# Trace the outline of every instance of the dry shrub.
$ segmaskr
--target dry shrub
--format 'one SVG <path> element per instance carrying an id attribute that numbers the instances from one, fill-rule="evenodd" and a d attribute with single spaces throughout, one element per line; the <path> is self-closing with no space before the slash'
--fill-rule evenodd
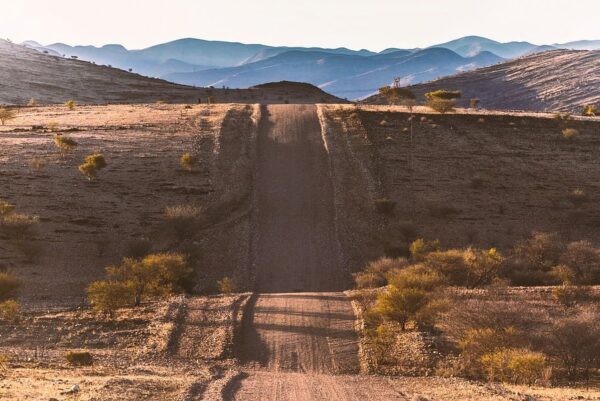
<path id="1" fill-rule="evenodd" d="M 374 202 L 376 210 L 381 214 L 390 215 L 392 214 L 396 206 L 396 202 L 387 198 L 379 198 L 381 199 L 376 199 Z"/>
<path id="2" fill-rule="evenodd" d="M 4 108 L 0 108 L 0 121 L 3 126 L 6 122 L 12 120 L 16 118 L 16 112 L 13 110 Z"/>
<path id="3" fill-rule="evenodd" d="M 488 380 L 530 385 L 549 379 L 547 360 L 546 356 L 542 353 L 520 348 L 502 348 L 490 353 L 484 354 L 481 358 L 482 367 L 487 376 Z"/>
<path id="4" fill-rule="evenodd" d="M 562 131 L 562 136 L 567 140 L 571 140 L 578 136 L 579 134 L 578 130 L 577 130 L 573 128 L 567 128 L 563 130 Z"/>
<path id="5" fill-rule="evenodd" d="M 600 249 L 595 247 L 588 241 L 577 241 L 569 243 L 559 259 L 560 263 L 564 266 L 568 267 L 571 271 L 572 276 L 570 282 L 583 285 L 600 285 Z M 562 282 L 567 281 L 564 276 Z"/>
<path id="6" fill-rule="evenodd" d="M 71 99 L 65 102 L 65 106 L 71 111 L 75 109 L 76 105 L 77 105 L 75 101 Z"/>
<path id="7" fill-rule="evenodd" d="M 189 172 L 192 172 L 197 165 L 199 161 L 197 156 L 195 156 L 189 153 L 186 153 L 181 156 L 180 161 L 180 166 L 185 170 Z"/>
<path id="8" fill-rule="evenodd" d="M 164 298 L 172 294 L 191 290 L 194 285 L 194 273 L 187 263 L 186 258 L 182 255 L 174 253 L 162 253 L 149 255 L 140 260 L 128 258 L 124 258 L 121 265 L 108 267 L 107 272 L 108 280 L 94 282 L 88 288 L 88 299 L 95 309 L 104 312 L 109 312 L 124 306 L 139 306 L 146 298 Z"/>
<path id="9" fill-rule="evenodd" d="M 538 285 L 547 285 L 557 283 L 556 277 L 552 275 L 552 269 L 559 264 L 559 259 L 565 247 L 556 233 L 534 232 L 531 237 L 518 243 L 513 249 L 510 258 L 503 268 L 502 276 L 510 280 L 513 285 L 521 285 L 525 286 Z"/>
<path id="10" fill-rule="evenodd" d="M 173 229 L 178 240 L 182 241 L 192 235 L 202 211 L 201 208 L 190 205 L 177 205 L 168 207 L 165 210 L 164 217 L 168 226 Z"/>
<path id="11" fill-rule="evenodd" d="M 14 205 L 4 201 L 0 200 L 0 217 L 3 216 L 8 215 L 8 214 L 13 212 L 15 208 L 15 206 Z"/>
<path id="12" fill-rule="evenodd" d="M 550 354 L 558 359 L 567 376 L 572 379 L 579 378 L 589 379 L 592 370 L 600 368 L 600 324 L 600 313 L 596 310 L 586 310 L 575 316 L 562 319 L 556 321 L 550 333 L 547 343 Z"/>
<path id="13" fill-rule="evenodd" d="M 427 208 L 430 216 L 435 218 L 446 219 L 452 218 L 461 212 L 455 207 L 448 204 L 431 202 L 427 204 Z"/>
<path id="14" fill-rule="evenodd" d="M 236 292 L 237 290 L 236 286 L 233 280 L 229 277 L 225 277 L 220 280 L 217 283 L 218 288 L 220 293 L 225 294 L 230 294 Z"/>
<path id="15" fill-rule="evenodd" d="M 20 318 L 21 311 L 20 306 L 18 302 L 14 300 L 7 300 L 0 303 L 0 321 L 12 323 L 16 323 Z"/>
<path id="16" fill-rule="evenodd" d="M 588 199 L 586 192 L 582 189 L 576 189 L 572 191 L 567 195 L 567 199 L 576 207 L 579 207 L 583 205 Z"/>
<path id="17" fill-rule="evenodd" d="M 384 286 L 388 284 L 388 275 L 392 272 L 401 270 L 409 265 L 408 261 L 404 258 L 398 258 L 394 259 L 385 257 L 369 263 L 364 270 L 353 275 L 357 288 L 361 289 L 368 288 L 375 288 Z"/>
<path id="18" fill-rule="evenodd" d="M 36 157 L 30 160 L 29 165 L 31 169 L 35 171 L 39 171 L 43 170 L 46 166 L 47 164 L 46 160 Z"/>
<path id="19" fill-rule="evenodd" d="M 416 262 L 422 261 L 428 253 L 434 252 L 440 250 L 441 244 L 439 240 L 427 241 L 420 238 L 412 242 L 409 249 L 411 255 L 411 259 Z"/>
<path id="20" fill-rule="evenodd" d="M 433 99 L 429 99 L 426 104 L 428 107 L 437 112 L 443 114 L 454 110 L 455 104 L 454 100 L 444 99 L 439 99 L 435 98 Z"/>
<path id="21" fill-rule="evenodd" d="M 587 105 L 583 106 L 583 108 L 582 115 L 587 116 L 595 116 L 599 115 L 598 108 L 597 106 L 593 105 L 589 104 L 591 105 Z"/>
<path id="22" fill-rule="evenodd" d="M 152 249 L 152 244 L 150 240 L 146 238 L 137 238 L 127 242 L 125 248 L 125 257 L 137 259 L 142 258 L 151 253 Z"/>
<path id="23" fill-rule="evenodd" d="M 39 222 L 39 217 L 36 216 L 18 213 L 9 213 L 4 215 L 0 215 L 0 228 L 16 239 L 21 239 L 27 235 Z"/>
<path id="24" fill-rule="evenodd" d="M 78 145 L 78 143 L 73 139 L 69 137 L 59 134 L 58 134 L 54 136 L 54 143 L 57 148 L 62 152 L 64 153 L 73 151 Z"/>
<path id="25" fill-rule="evenodd" d="M 566 307 L 572 307 L 576 305 L 582 301 L 586 300 L 589 293 L 589 289 L 585 287 L 573 285 L 565 284 L 564 285 L 556 287 L 552 289 L 552 295 L 555 300 L 562 305 Z"/>
<path id="26" fill-rule="evenodd" d="M 451 285 L 464 286 L 468 288 L 473 288 L 482 287 L 490 284 L 497 278 L 504 259 L 500 253 L 494 248 L 487 250 L 483 250 L 471 248 L 463 250 L 453 249 L 445 251 L 439 251 L 430 253 L 425 257 L 424 264 L 443 275 Z"/>
<path id="27" fill-rule="evenodd" d="M 102 154 L 96 153 L 98 154 L 91 154 L 87 156 L 83 164 L 79 165 L 79 171 L 83 174 L 90 180 L 97 178 L 97 174 L 99 171 L 107 166 L 106 160 Z"/>
<path id="28" fill-rule="evenodd" d="M 481 99 L 473 98 L 471 100 L 470 98 L 469 104 L 471 109 L 477 109 L 479 108 L 480 100 Z"/>
<path id="29" fill-rule="evenodd" d="M 93 357 L 91 353 L 86 351 L 77 352 L 75 351 L 71 351 L 66 353 L 65 357 L 68 363 L 75 366 L 91 366 L 93 363 Z"/>
<path id="30" fill-rule="evenodd" d="M 34 107 L 38 105 L 38 103 L 36 99 L 32 97 L 28 100 L 27 106 L 32 107 Z"/>

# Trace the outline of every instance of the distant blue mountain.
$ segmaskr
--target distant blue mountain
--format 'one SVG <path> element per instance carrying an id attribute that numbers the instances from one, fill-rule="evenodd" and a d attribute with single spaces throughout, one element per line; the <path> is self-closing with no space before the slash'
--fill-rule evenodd
<path id="1" fill-rule="evenodd" d="M 62 55 L 135 72 L 147 76 L 164 78 L 179 83 L 236 87 L 244 87 L 276 80 L 303 81 L 318 85 L 336 95 L 351 98 L 367 96 L 380 86 L 391 82 L 395 76 L 401 76 L 404 83 L 416 83 L 454 73 L 493 64 L 505 59 L 510 59 L 533 53 L 559 48 L 574 49 L 591 49 L 600 48 L 600 41 L 581 41 L 550 45 L 538 45 L 526 42 L 513 42 L 503 43 L 477 36 L 468 36 L 424 49 L 408 49 L 390 48 L 377 53 L 364 49 L 360 50 L 273 46 L 185 38 L 139 50 L 129 50 L 118 44 L 106 45 L 101 47 L 87 46 L 71 46 L 60 43 L 45 46 L 31 40 L 23 43 L 30 48 L 55 55 Z"/>

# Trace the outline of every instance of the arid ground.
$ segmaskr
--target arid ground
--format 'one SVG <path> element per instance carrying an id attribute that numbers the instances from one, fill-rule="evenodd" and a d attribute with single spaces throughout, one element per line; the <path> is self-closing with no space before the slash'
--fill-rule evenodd
<path id="1" fill-rule="evenodd" d="M 17 118 L 0 127 L 0 198 L 15 205 L 18 211 L 41 217 L 35 231 L 23 239 L 0 235 L 0 264 L 25 282 L 18 299 L 23 303 L 23 317 L 17 324 L 0 323 L 0 353 L 9 358 L 0 383 L 1 400 L 382 400 L 600 400 L 599 388 L 519 386 L 473 382 L 458 378 L 369 375 L 369 351 L 360 334 L 359 309 L 344 290 L 351 288 L 351 274 L 370 261 L 407 245 L 399 225 L 411 222 L 423 237 L 438 239 L 447 246 L 496 246 L 503 251 L 534 230 L 553 230 L 570 240 L 587 239 L 596 243 L 600 237 L 599 184 L 600 123 L 595 119 L 556 120 L 552 116 L 463 112 L 443 116 L 416 109 L 413 120 L 406 109 L 371 106 L 359 109 L 349 105 L 151 105 L 140 105 L 19 108 Z M 118 311 L 113 317 L 98 316 L 86 304 L 85 288 L 91 281 L 103 278 L 105 268 L 142 245 L 155 251 L 174 250 L 188 254 L 198 282 L 192 294 Z M 203 212 L 190 237 L 181 240 L 163 220 L 165 207 L 192 204 Z M 88 153 L 102 152 L 108 164 L 91 182 L 76 169 Z M 548 292 L 515 288 L 505 295 L 508 300 L 540 306 L 547 302 Z M 87 350 L 96 358 L 93 367 L 72 367 L 64 360 L 66 351 Z M 398 202 L 392 219 L 377 214 L 373 202 L 383 196 Z M 52 140 L 57 133 L 76 139 L 78 145 L 72 152 L 59 152 Z M 218 278 L 231 277 L 239 292 L 212 296 Z M 188 151 L 198 156 L 201 163 L 191 171 L 180 168 L 179 157 Z M 574 205 L 568 196 L 575 188 L 586 192 L 586 203 Z M 567 127 L 578 129 L 578 136 L 567 141 L 560 132 Z"/>

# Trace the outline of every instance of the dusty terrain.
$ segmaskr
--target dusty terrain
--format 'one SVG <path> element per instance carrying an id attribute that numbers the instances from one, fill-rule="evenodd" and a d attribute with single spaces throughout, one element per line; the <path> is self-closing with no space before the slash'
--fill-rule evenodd
<path id="1" fill-rule="evenodd" d="M 527 56 L 495 65 L 409 87 L 418 97 L 420 101 L 424 100 L 423 93 L 441 89 L 462 91 L 460 105 L 468 106 L 470 99 L 476 98 L 480 99 L 480 106 L 489 109 L 550 111 L 562 110 L 580 113 L 583 105 L 600 103 L 600 51 L 555 50 Z M 385 104 L 386 100 L 377 95 L 364 100 L 368 103 Z"/>
<path id="2" fill-rule="evenodd" d="M 213 102 L 224 103 L 254 103 L 258 102 L 281 103 L 312 103 L 341 102 L 338 98 L 328 94 L 311 85 L 291 83 L 274 84 L 256 88 L 245 89 L 199 88 L 176 84 L 162 80 L 148 77 L 107 66 L 96 65 L 89 62 L 45 54 L 19 45 L 0 40 L 0 104 L 26 105 L 32 97 L 40 104 L 60 104 L 72 99 L 79 103 L 99 104 L 114 103 L 153 103 L 157 102 L 180 103 L 207 103 L 211 96 Z"/>
<path id="3" fill-rule="evenodd" d="M 598 122 L 590 120 L 560 122 L 547 116 L 453 115 L 418 114 L 413 126 L 413 174 L 407 174 L 407 113 L 397 110 L 302 105 L 254 106 L 232 105 L 187 107 L 180 105 L 108 106 L 27 108 L 0 130 L 1 195 L 21 211 L 42 217 L 32 240 L 40 252 L 24 253 L 22 245 L 5 236 L 0 238 L 1 263 L 25 280 L 19 299 L 24 305 L 24 317 L 19 324 L 0 324 L 0 353 L 10 356 L 0 387 L 1 399 L 158 400 L 418 400 L 532 400 L 600 399 L 598 390 L 529 388 L 471 382 L 462 379 L 431 377 L 386 377 L 369 375 L 364 346 L 358 333 L 356 309 L 342 290 L 350 287 L 350 272 L 386 252 L 387 241 L 405 241 L 394 233 L 394 222 L 412 221 L 424 237 L 441 239 L 446 246 L 463 245 L 469 238 L 479 246 L 507 246 L 533 229 L 555 229 L 569 238 L 597 239 L 597 181 Z M 154 250 L 175 249 L 189 254 L 198 276 L 197 292 L 209 292 L 218 278 L 232 276 L 241 291 L 257 290 L 251 294 L 180 297 L 118 312 L 114 319 L 94 315 L 84 303 L 85 284 L 102 276 L 105 265 L 118 262 L 127 251 L 127 240 L 147 237 Z M 193 204 L 205 212 L 191 239 L 178 242 L 163 224 L 162 214 L 166 205 Z M 76 170 L 84 155 L 102 149 L 109 164 L 91 183 Z M 97 362 L 91 367 L 72 367 L 63 359 L 67 350 L 90 350 Z M 80 144 L 72 154 L 59 155 L 51 140 L 56 131 L 75 138 Z M 392 219 L 377 214 L 372 201 L 385 195 L 399 203 Z M 202 160 L 195 172 L 185 172 L 178 164 L 179 155 L 192 150 Z M 460 212 L 451 218 L 431 214 L 431 201 L 455 205 Z M 566 198 L 571 188 L 584 188 L 589 200 L 576 208 Z M 581 131 L 572 141 L 565 142 L 560 133 L 565 124 Z M 474 173 L 483 172 L 483 187 L 471 188 Z M 33 170 L 28 161 L 41 157 L 47 164 Z M 82 389 L 76 395 L 60 394 L 76 383 Z M 522 298 L 539 305 L 539 295 Z M 506 297 L 519 300 L 522 295 L 517 290 Z M 582 219 L 580 224 L 571 224 L 575 215 Z"/>

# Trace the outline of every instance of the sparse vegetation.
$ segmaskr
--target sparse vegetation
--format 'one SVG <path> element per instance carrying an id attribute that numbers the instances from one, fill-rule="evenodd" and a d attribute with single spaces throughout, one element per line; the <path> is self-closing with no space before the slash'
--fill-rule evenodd
<path id="1" fill-rule="evenodd" d="M 54 136 L 54 142 L 55 146 L 59 149 L 62 154 L 67 153 L 73 151 L 78 145 L 78 143 L 73 139 L 69 137 L 61 135 L 62 134 L 58 134 Z"/>
<path id="2" fill-rule="evenodd" d="M 197 166 L 199 161 L 197 156 L 195 156 L 189 153 L 186 153 L 181 156 L 180 160 L 180 164 L 183 169 L 189 172 L 192 172 L 196 166 Z"/>
<path id="3" fill-rule="evenodd" d="M 436 90 L 438 91 L 429 92 L 425 94 L 427 101 L 427 106 L 433 110 L 438 112 L 442 114 L 453 110 L 455 105 L 455 100 L 461 98 L 461 92 L 456 91 Z"/>
<path id="4" fill-rule="evenodd" d="M 18 302 L 14 300 L 11 299 L 3 301 L 0 301 L 0 321 L 11 323 L 15 323 L 19 321 L 21 314 L 20 306 Z"/>
<path id="5" fill-rule="evenodd" d="M 562 136 L 567 140 L 571 140 L 577 137 L 579 134 L 578 130 L 577 130 L 573 128 L 567 128 L 562 131 Z"/>
<path id="6" fill-rule="evenodd" d="M 5 231 L 15 239 L 21 239 L 34 227 L 39 223 L 39 217 L 20 213 L 15 213 L 14 212 L 0 216 L 0 229 Z"/>
<path id="7" fill-rule="evenodd" d="M 96 153 L 98 154 L 92 154 L 87 156 L 84 163 L 79 166 L 79 171 L 84 175 L 90 180 L 96 179 L 99 171 L 107 166 L 106 160 L 102 154 Z"/>
<path id="8" fill-rule="evenodd" d="M 71 111 L 75 109 L 76 105 L 77 105 L 75 101 L 71 99 L 65 102 L 65 106 Z"/>
<path id="9" fill-rule="evenodd" d="M 233 280 L 229 277 L 224 277 L 217 282 L 218 288 L 220 293 L 225 294 L 230 294 L 236 292 L 237 289 L 235 284 Z"/>
<path id="10" fill-rule="evenodd" d="M 387 86 L 379 88 L 379 94 L 385 97 L 388 101 L 390 105 L 394 105 L 407 100 L 412 100 L 411 106 L 416 98 L 415 94 L 409 89 L 396 86 Z"/>
<path id="11" fill-rule="evenodd" d="M 110 312 L 125 306 L 138 306 L 148 298 L 163 298 L 172 294 L 186 290 L 190 290 L 193 285 L 193 271 L 187 263 L 186 259 L 183 255 L 174 253 L 161 253 L 148 255 L 141 259 L 124 258 L 120 265 L 107 267 L 107 280 L 94 282 L 88 288 L 88 300 L 97 311 Z"/>
<path id="12" fill-rule="evenodd" d="M 404 258 L 396 258 L 394 259 L 386 257 L 370 262 L 363 271 L 356 273 L 353 275 L 357 288 L 361 289 L 368 288 L 375 288 L 384 286 L 388 284 L 388 279 L 389 275 L 409 266 L 409 262 Z"/>
<path id="13" fill-rule="evenodd" d="M 65 357 L 68 363 L 75 366 L 89 366 L 93 365 L 93 357 L 91 353 L 86 351 L 77 352 L 75 351 L 71 351 L 66 353 Z"/>
<path id="14" fill-rule="evenodd" d="M 471 109 L 477 109 L 479 108 L 480 100 L 481 99 L 473 98 L 471 100 L 470 98 L 469 104 Z"/>
<path id="15" fill-rule="evenodd" d="M 13 110 L 5 108 L 0 108 L 0 121 L 2 125 L 5 125 L 5 123 L 16 118 L 16 112 Z"/>
<path id="16" fill-rule="evenodd" d="M 171 227 L 175 231 L 176 237 L 180 240 L 184 240 L 192 234 L 197 221 L 201 214 L 202 209 L 191 205 L 178 205 L 165 208 L 164 218 L 170 228 Z"/>
<path id="17" fill-rule="evenodd" d="M 599 115 L 598 108 L 596 105 L 590 105 L 592 104 L 583 106 L 583 110 L 582 115 L 585 116 L 597 116 Z"/>
<path id="18" fill-rule="evenodd" d="M 0 272 L 0 302 L 8 299 L 15 295 L 16 292 L 20 287 L 22 283 L 20 279 L 13 275 L 9 273 L 5 272 Z"/>

